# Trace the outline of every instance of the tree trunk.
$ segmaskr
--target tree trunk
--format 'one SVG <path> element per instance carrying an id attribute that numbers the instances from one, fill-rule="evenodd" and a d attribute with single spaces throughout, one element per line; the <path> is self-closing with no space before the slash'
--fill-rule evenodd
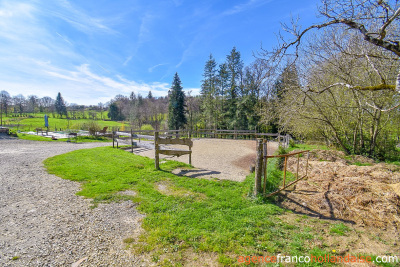
<path id="1" fill-rule="evenodd" d="M 371 156 L 375 155 L 376 142 L 379 130 L 379 125 L 381 116 L 381 112 L 380 110 L 376 110 L 374 116 L 375 114 L 374 120 L 374 124 L 371 129 L 371 138 L 370 155 Z"/>

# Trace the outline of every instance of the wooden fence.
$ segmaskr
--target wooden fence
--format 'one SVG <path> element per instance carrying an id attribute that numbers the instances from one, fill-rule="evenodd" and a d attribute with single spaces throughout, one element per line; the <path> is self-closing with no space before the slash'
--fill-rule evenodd
<path id="1" fill-rule="evenodd" d="M 301 180 L 307 177 L 308 173 L 309 150 L 302 151 L 281 155 L 267 156 L 267 146 L 268 142 L 264 139 L 257 139 L 257 154 L 255 174 L 255 181 L 254 194 L 262 194 L 266 197 L 269 197 L 275 195 Z M 276 191 L 266 194 L 266 189 L 268 178 L 268 174 L 267 170 L 268 166 L 268 159 L 273 158 L 284 158 L 283 177 L 282 184 Z M 287 165 L 288 158 L 297 155 L 296 179 L 288 184 L 286 183 Z M 305 172 L 305 175 L 299 178 L 299 170 L 300 154 L 307 153 Z"/>
<path id="2" fill-rule="evenodd" d="M 135 144 L 134 139 L 139 139 L 139 143 L 141 138 L 152 139 L 154 140 L 155 156 L 155 165 L 156 169 L 159 169 L 159 154 L 178 156 L 185 155 L 189 155 L 189 164 L 191 164 L 191 158 L 193 142 L 191 139 L 190 132 L 186 132 L 182 130 L 159 131 L 147 130 L 143 130 L 117 131 L 113 131 L 118 129 L 116 127 L 112 132 L 113 148 L 119 148 L 119 144 L 125 141 L 130 140 L 129 144 L 132 154 Z M 167 144 L 178 145 L 184 145 L 189 147 L 188 150 L 170 149 L 160 148 L 160 145 L 169 145 Z M 180 137 L 184 136 L 184 138 Z"/>
<path id="3" fill-rule="evenodd" d="M 231 130 L 209 129 L 197 129 L 193 131 L 188 130 L 157 130 L 160 136 L 168 137 L 185 138 L 208 138 L 231 139 L 249 139 L 254 140 L 258 138 L 275 138 L 280 146 L 288 147 L 289 143 L 292 138 L 289 134 L 269 133 L 259 133 L 254 130 Z M 144 135 L 153 136 L 150 138 L 153 138 L 155 130 L 133 130 L 129 131 L 124 131 L 124 133 L 131 133 L 139 135 Z M 113 132 L 123 132 L 119 131 L 119 127 L 112 127 Z"/>
<path id="4" fill-rule="evenodd" d="M 179 138 L 177 137 L 173 138 L 170 136 L 163 138 L 159 136 L 159 132 L 155 131 L 154 134 L 155 157 L 155 168 L 159 170 L 159 154 L 178 156 L 178 157 L 182 155 L 189 155 L 189 163 L 191 166 L 191 158 L 193 142 L 192 141 L 189 134 L 188 138 Z M 188 146 L 188 150 L 166 149 L 165 148 L 161 149 L 160 148 L 160 144 L 164 144 L 183 145 Z"/>

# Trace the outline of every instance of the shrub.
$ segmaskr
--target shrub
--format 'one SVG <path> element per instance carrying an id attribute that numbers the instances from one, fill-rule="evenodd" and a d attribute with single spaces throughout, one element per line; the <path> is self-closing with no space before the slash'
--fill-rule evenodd
<path id="1" fill-rule="evenodd" d="M 296 141 L 295 143 L 294 139 L 290 139 L 289 142 L 289 148 L 296 148 L 297 146 L 296 145 Z"/>
<path id="2" fill-rule="evenodd" d="M 89 122 L 84 124 L 83 127 L 83 128 L 88 129 L 90 135 L 96 136 L 97 134 L 101 129 L 100 125 L 96 122 L 95 121 L 91 121 Z"/>
<path id="3" fill-rule="evenodd" d="M 142 124 L 141 130 L 154 130 L 154 128 L 149 124 L 144 124 L 143 126 Z"/>

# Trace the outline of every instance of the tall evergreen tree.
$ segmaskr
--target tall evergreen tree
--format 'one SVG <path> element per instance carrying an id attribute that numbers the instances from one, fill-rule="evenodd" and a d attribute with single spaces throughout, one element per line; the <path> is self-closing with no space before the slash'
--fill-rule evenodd
<path id="1" fill-rule="evenodd" d="M 168 118 L 168 126 L 170 130 L 177 130 L 183 128 L 187 121 L 185 114 L 185 95 L 177 72 L 174 77 L 169 95 Z"/>
<path id="2" fill-rule="evenodd" d="M 217 64 L 211 53 L 208 61 L 207 61 L 205 66 L 203 75 L 204 79 L 201 86 L 202 105 L 201 106 L 206 127 L 216 127 L 216 123 L 217 119 L 216 117 L 217 113 L 217 72 Z"/>
<path id="3" fill-rule="evenodd" d="M 108 117 L 113 121 L 119 121 L 124 119 L 123 114 L 122 116 L 121 110 L 118 106 L 116 102 L 114 102 L 110 104 L 109 108 Z"/>
<path id="4" fill-rule="evenodd" d="M 129 98 L 132 103 L 137 99 L 135 93 L 132 91 Z"/>
<path id="5" fill-rule="evenodd" d="M 233 128 L 240 127 L 239 123 L 237 119 L 237 107 L 238 103 L 237 98 L 241 95 L 242 79 L 242 74 L 243 64 L 240 53 L 236 49 L 234 46 L 227 58 L 226 62 L 229 78 L 229 87 L 227 93 L 227 113 L 228 127 Z"/>
<path id="6" fill-rule="evenodd" d="M 66 105 L 62 96 L 61 97 L 61 93 L 59 92 L 56 98 L 55 105 L 56 112 L 62 117 L 63 115 L 67 116 L 67 110 Z"/>
<path id="7" fill-rule="evenodd" d="M 218 76 L 218 85 L 217 89 L 218 89 L 219 100 L 218 109 L 217 107 L 218 112 L 217 127 L 223 129 L 229 128 L 228 127 L 225 117 L 227 104 L 226 106 L 226 97 L 229 86 L 229 75 L 228 68 L 226 63 L 224 63 L 219 65 Z"/>

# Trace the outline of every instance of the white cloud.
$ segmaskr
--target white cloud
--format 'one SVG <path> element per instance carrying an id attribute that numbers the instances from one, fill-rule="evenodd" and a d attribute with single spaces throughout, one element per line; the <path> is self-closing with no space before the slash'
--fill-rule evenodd
<path id="1" fill-rule="evenodd" d="M 265 4 L 274 1 L 272 0 L 250 0 L 245 3 L 240 4 L 236 5 L 230 9 L 222 13 L 223 16 L 229 15 L 233 15 L 239 13 L 261 6 Z"/>
<path id="2" fill-rule="evenodd" d="M 0 90 L 6 90 L 12 95 L 22 94 L 26 96 L 32 94 L 42 97 L 47 96 L 55 98 L 57 92 L 61 92 L 68 103 L 89 104 L 95 104 L 108 101 L 118 94 L 128 95 L 132 91 L 146 95 L 151 89 L 154 96 L 166 96 L 170 84 L 155 82 L 136 82 L 115 74 L 114 70 L 108 68 L 107 62 L 99 62 L 95 59 L 90 58 L 81 52 L 84 44 L 75 45 L 73 38 L 68 36 L 68 31 L 59 30 L 48 22 L 48 18 L 52 16 L 64 20 L 74 27 L 87 34 L 91 34 L 95 32 L 108 33 L 113 32 L 99 19 L 95 19 L 73 7 L 66 0 L 58 0 L 53 2 L 41 1 L 30 1 L 19 3 L 14 1 L 0 0 L 0 50 L 5 52 L 0 54 Z M 151 37 L 146 25 L 151 22 L 151 16 L 145 15 L 142 22 L 140 37 L 141 44 Z M 124 62 L 125 66 L 133 57 L 129 56 Z"/>
<path id="3" fill-rule="evenodd" d="M 125 61 L 124 60 L 123 66 L 127 66 L 127 65 L 131 60 L 133 56 L 131 55 L 132 56 L 128 56 Z"/>
<path id="4" fill-rule="evenodd" d="M 140 83 L 126 79 L 120 76 L 113 77 L 102 76 L 91 71 L 90 66 L 86 64 L 77 67 L 73 70 L 60 69 L 47 64 L 45 69 L 43 69 L 39 80 L 31 81 L 27 83 L 23 81 L 19 82 L 10 82 L 0 79 L 0 88 L 6 90 L 12 95 L 23 94 L 23 95 L 34 94 L 40 97 L 49 96 L 54 98 L 57 92 L 61 92 L 64 97 L 69 103 L 87 104 L 96 104 L 100 102 L 106 102 L 110 100 L 118 94 L 127 95 L 132 91 L 136 94 L 146 95 L 151 90 L 154 96 L 165 96 L 169 88 L 169 84 L 156 82 L 150 83 Z"/>
<path id="5" fill-rule="evenodd" d="M 187 97 L 190 92 L 191 97 L 192 96 L 200 95 L 201 89 L 199 88 L 184 88 L 182 89 L 186 92 L 185 93 Z"/>
<path id="6" fill-rule="evenodd" d="M 109 33 L 115 33 L 115 31 L 108 27 L 101 18 L 96 18 L 89 15 L 81 11 L 72 5 L 69 1 L 65 0 L 56 0 L 53 5 L 43 2 L 41 7 L 44 12 L 43 14 L 49 14 L 63 20 L 67 22 L 79 30 L 86 33 L 98 32 L 99 31 Z"/>
<path id="7" fill-rule="evenodd" d="M 168 65 L 166 64 L 158 64 L 154 66 L 153 66 L 148 69 L 149 72 L 153 72 L 153 70 L 161 66 Z"/>

